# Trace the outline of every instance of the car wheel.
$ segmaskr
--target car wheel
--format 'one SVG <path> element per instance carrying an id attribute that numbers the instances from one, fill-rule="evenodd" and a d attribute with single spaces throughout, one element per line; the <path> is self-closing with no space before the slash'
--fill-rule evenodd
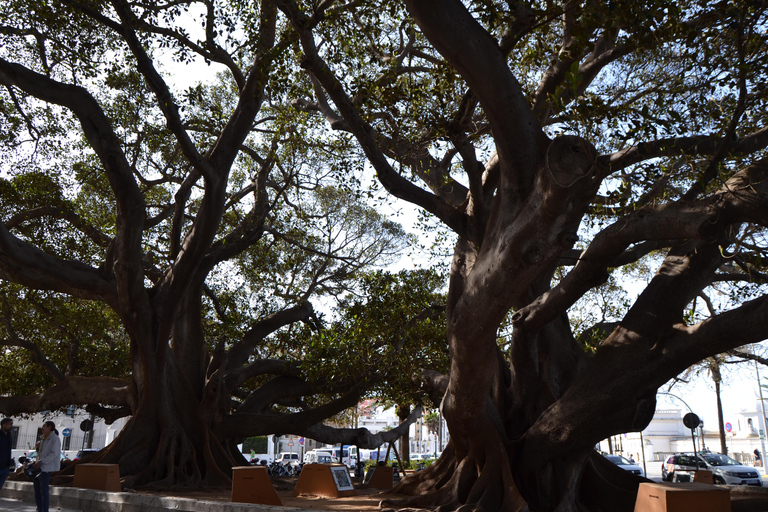
<path id="1" fill-rule="evenodd" d="M 725 483 L 726 483 L 722 477 L 718 476 L 713 476 L 713 483 L 717 485 L 725 485 Z"/>

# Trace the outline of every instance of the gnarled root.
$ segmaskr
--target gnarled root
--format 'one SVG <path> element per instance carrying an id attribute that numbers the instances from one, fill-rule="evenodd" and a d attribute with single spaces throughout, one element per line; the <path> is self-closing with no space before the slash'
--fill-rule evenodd
<path id="1" fill-rule="evenodd" d="M 475 450 L 458 462 L 453 449 L 446 450 L 440 460 L 428 469 L 410 477 L 394 488 L 392 492 L 418 494 L 412 498 L 381 503 L 397 507 L 423 507 L 434 508 L 439 512 L 492 512 L 499 511 L 522 512 L 527 511 L 527 506 L 517 489 L 512 476 L 506 451 L 501 444 L 495 445 L 495 449 L 484 443 L 484 450 Z"/>

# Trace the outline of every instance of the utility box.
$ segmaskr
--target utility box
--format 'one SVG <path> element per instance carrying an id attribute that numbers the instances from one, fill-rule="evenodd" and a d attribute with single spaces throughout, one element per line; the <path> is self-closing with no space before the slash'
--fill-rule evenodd
<path id="1" fill-rule="evenodd" d="M 113 464 L 84 463 L 75 465 L 75 472 L 72 487 L 76 487 L 114 492 L 121 492 L 119 465 Z"/>
<path id="2" fill-rule="evenodd" d="M 387 466 L 372 466 L 369 470 L 370 475 L 366 473 L 365 482 L 365 486 L 368 488 L 391 489 L 394 484 L 394 468 Z"/>
<path id="3" fill-rule="evenodd" d="M 731 512 L 730 489 L 696 482 L 679 484 L 669 483 L 653 483 L 644 482 L 639 485 L 634 512 Z"/>
<path id="4" fill-rule="evenodd" d="M 231 502 L 282 506 L 282 503 L 273 486 L 267 472 L 267 468 L 262 466 L 241 466 L 237 467 L 233 467 Z"/>

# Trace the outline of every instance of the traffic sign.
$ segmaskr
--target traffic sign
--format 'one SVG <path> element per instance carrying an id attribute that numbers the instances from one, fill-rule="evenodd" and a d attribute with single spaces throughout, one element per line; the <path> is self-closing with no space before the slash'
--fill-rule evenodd
<path id="1" fill-rule="evenodd" d="M 70 428 L 66 428 L 62 430 L 62 434 L 64 437 L 68 437 L 70 436 L 72 431 L 71 430 Z"/>
<path id="2" fill-rule="evenodd" d="M 290 439 L 288 443 L 288 446 L 294 446 L 294 443 L 292 439 Z"/>
<path id="3" fill-rule="evenodd" d="M 300 437 L 299 440 L 299 445 L 304 445 L 305 439 L 304 437 Z"/>
<path id="4" fill-rule="evenodd" d="M 732 424 L 730 422 L 726 422 L 725 425 L 725 429 L 727 432 L 731 432 L 732 430 Z"/>

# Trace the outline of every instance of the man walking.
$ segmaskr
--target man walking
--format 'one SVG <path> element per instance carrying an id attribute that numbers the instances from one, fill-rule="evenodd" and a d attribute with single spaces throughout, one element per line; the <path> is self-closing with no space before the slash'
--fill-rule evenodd
<path id="1" fill-rule="evenodd" d="M 12 443 L 11 430 L 13 426 L 13 420 L 9 418 L 4 418 L 0 423 L 0 489 L 2 489 L 5 481 L 9 475 L 10 471 Z"/>

